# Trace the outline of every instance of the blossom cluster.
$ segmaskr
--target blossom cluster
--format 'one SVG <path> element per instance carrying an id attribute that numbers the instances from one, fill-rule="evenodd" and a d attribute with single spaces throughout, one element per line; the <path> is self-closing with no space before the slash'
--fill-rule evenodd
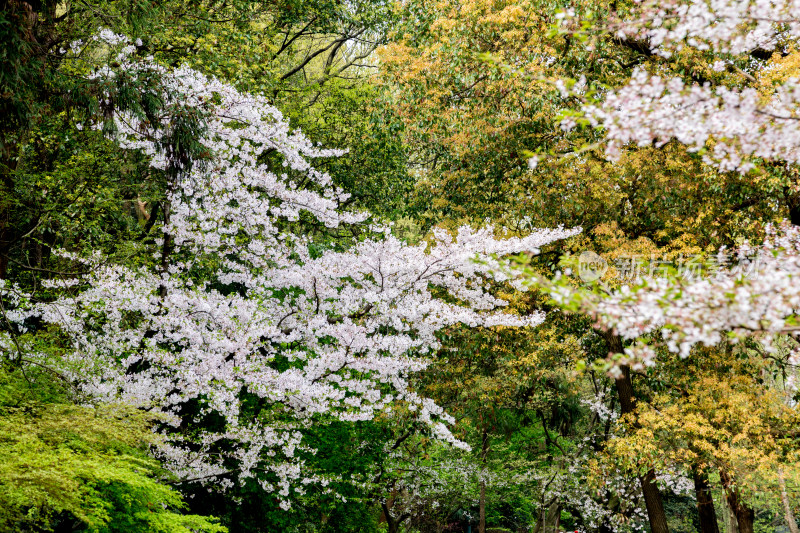
<path id="1" fill-rule="evenodd" d="M 688 85 L 678 77 L 666 79 L 638 67 L 625 86 L 607 94 L 602 103 L 585 105 L 583 111 L 590 124 L 604 129 L 607 141 L 606 150 L 609 156 L 617 158 L 623 146 L 630 143 L 640 146 L 663 145 L 674 139 L 696 152 L 701 152 L 705 161 L 724 170 L 745 172 L 753 167 L 752 158 L 761 158 L 795 163 L 800 162 L 800 125 L 797 120 L 798 106 L 800 102 L 800 87 L 793 81 L 779 86 L 767 101 L 754 88 L 741 89 L 694 84 Z"/>
<path id="2" fill-rule="evenodd" d="M 755 89 L 686 81 L 680 77 L 649 73 L 645 68 L 637 67 L 633 72 L 629 81 L 620 88 L 604 91 L 602 100 L 586 102 L 580 113 L 591 125 L 605 129 L 607 154 L 612 158 L 618 157 L 622 148 L 628 143 L 639 146 L 662 145 L 674 139 L 696 152 L 700 152 L 706 162 L 726 171 L 748 172 L 757 158 L 795 163 L 800 162 L 798 117 L 800 90 L 796 79 L 792 78 L 777 83 L 764 95 Z M 713 70 L 722 71 L 732 67 L 753 82 L 757 78 L 735 66 L 737 62 L 761 68 L 749 55 L 755 54 L 762 58 L 773 52 L 784 53 L 792 48 L 800 35 L 800 3 L 795 0 L 777 1 L 755 0 L 670 0 L 666 2 L 643 1 L 636 4 L 625 18 L 608 22 L 609 28 L 621 41 L 633 41 L 666 58 L 686 46 L 713 54 Z M 577 123 L 575 117 L 565 117 L 561 127 L 572 129 Z M 572 89 L 571 93 L 580 96 L 580 90 Z"/>
<path id="3" fill-rule="evenodd" d="M 161 454 L 168 467 L 183 478 L 223 485 L 252 477 L 285 500 L 316 478 L 304 473 L 302 455 L 314 452 L 302 444 L 305 429 L 328 420 L 367 421 L 401 401 L 439 438 L 458 444 L 447 428 L 451 419 L 441 407 L 409 390 L 407 377 L 425 366 L 424 354 L 437 346 L 436 331 L 459 322 L 471 326 L 534 326 L 544 319 L 540 312 L 525 317 L 503 311 L 506 302 L 492 294 L 491 283 L 508 281 L 496 258 L 511 253 L 536 252 L 542 245 L 577 234 L 578 230 L 536 230 L 526 236 L 495 240 L 493 229 L 461 228 L 456 236 L 440 229 L 427 244 L 407 245 L 382 228 L 368 228 L 366 214 L 339 209 L 347 194 L 311 165 L 311 159 L 338 156 L 342 151 L 320 149 L 298 131 L 264 97 L 243 93 L 223 82 L 186 67 L 168 69 L 148 59 L 136 58 L 127 38 L 104 33 L 100 36 L 108 46 L 126 46 L 116 57 L 121 66 L 99 69 L 92 75 L 102 83 L 121 75 L 159 80 L 166 105 L 200 113 L 206 120 L 197 140 L 208 154 L 202 165 L 175 160 L 164 146 L 173 123 L 167 113 L 157 125 L 134 114 L 113 109 L 119 146 L 147 154 L 156 169 L 171 171 L 163 235 L 152 266 L 132 267 L 108 262 L 105 258 L 79 258 L 91 272 L 84 278 L 63 283 L 63 295 L 50 302 L 33 302 L 17 297 L 8 316 L 22 332 L 33 318 L 57 326 L 69 340 L 69 349 L 55 360 L 40 353 L 38 363 L 49 365 L 98 401 L 122 401 L 164 414 L 171 422 Z M 363 237 L 349 249 L 318 250 L 308 232 L 290 230 L 302 222 L 333 230 L 357 224 Z M 10 290 L 0 288 L 3 299 L 12 304 Z M 3 347 L 13 348 L 4 336 Z"/>
<path id="4" fill-rule="evenodd" d="M 627 340 L 639 341 L 625 350 L 623 363 L 642 365 L 652 364 L 656 353 L 653 347 L 641 341 L 646 336 L 661 343 L 670 351 L 686 357 L 696 345 L 713 346 L 728 339 L 735 342 L 744 337 L 759 337 L 769 349 L 772 337 L 777 334 L 800 334 L 798 314 L 800 307 L 800 228 L 787 225 L 779 229 L 769 228 L 767 240 L 759 247 L 744 246 L 738 251 L 743 258 L 757 255 L 752 275 L 748 275 L 736 266 L 719 270 L 714 277 L 692 278 L 673 276 L 639 279 L 637 283 L 623 286 L 608 293 L 582 291 L 563 284 L 554 284 L 550 290 L 554 299 L 566 306 L 573 306 L 593 317 L 601 328 L 614 332 Z"/>
<path id="5" fill-rule="evenodd" d="M 632 38 L 645 40 L 659 54 L 669 56 L 673 50 L 679 50 L 684 46 L 730 54 L 740 54 L 758 50 L 773 50 L 788 40 L 800 36 L 800 2 L 793 0 L 670 0 L 658 2 L 648 1 L 639 2 L 632 14 L 617 27 L 617 36 L 621 38 Z"/>

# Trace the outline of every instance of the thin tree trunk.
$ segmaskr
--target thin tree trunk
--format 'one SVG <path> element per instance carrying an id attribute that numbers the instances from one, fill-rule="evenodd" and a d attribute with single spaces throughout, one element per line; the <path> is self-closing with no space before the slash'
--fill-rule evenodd
<path id="1" fill-rule="evenodd" d="M 721 471 L 721 476 L 725 490 L 728 503 L 735 518 L 738 533 L 754 533 L 754 525 L 755 515 L 754 510 L 741 501 L 741 497 L 727 473 Z"/>
<path id="2" fill-rule="evenodd" d="M 400 525 L 410 516 L 407 512 L 396 518 L 391 515 L 391 508 L 393 505 L 393 503 L 387 505 L 386 501 L 381 503 L 383 514 L 387 524 L 387 533 L 399 533 Z"/>
<path id="3" fill-rule="evenodd" d="M 0 204 L 0 280 L 6 279 L 8 266 L 8 258 L 13 240 L 13 229 L 11 226 L 11 220 L 10 209 L 4 198 L 11 198 L 14 190 L 14 186 L 13 173 L 16 168 L 16 161 L 12 154 L 16 153 L 15 146 L 8 145 L 6 136 L 4 132 L 0 132 L 0 198 L 4 199 Z"/>
<path id="4" fill-rule="evenodd" d="M 727 494 L 723 498 L 724 513 L 723 514 L 724 527 L 725 533 L 738 533 L 738 527 L 736 518 L 733 512 L 727 499 Z"/>
<path id="5" fill-rule="evenodd" d="M 0 280 L 7 279 L 8 259 L 13 241 L 13 230 L 9 227 L 11 223 L 9 210 L 7 206 L 0 206 Z M 0 184 L 0 194 L 11 194 L 5 190 L 2 184 Z"/>
<path id="6" fill-rule="evenodd" d="M 172 247 L 172 237 L 169 232 L 165 231 L 163 239 L 161 254 L 161 272 L 164 273 L 168 272 L 169 262 L 169 257 Z M 168 198 L 164 203 L 163 209 L 164 227 L 168 228 L 170 221 L 171 207 Z M 167 288 L 165 284 L 161 284 L 159 288 L 159 295 L 162 299 L 166 297 L 167 293 Z"/>
<path id="7" fill-rule="evenodd" d="M 479 517 L 479 533 L 486 533 L 485 507 L 485 481 L 481 478 L 480 489 Z"/>
<path id="8" fill-rule="evenodd" d="M 559 533 L 560 529 L 560 518 L 561 514 L 560 511 L 560 507 L 557 507 L 555 511 L 554 533 Z"/>
<path id="9" fill-rule="evenodd" d="M 558 525 L 560 517 L 560 513 L 561 509 L 557 501 L 551 500 L 552 502 L 546 510 L 542 509 L 536 525 L 534 529 L 534 533 L 552 533 L 558 531 Z"/>
<path id="10" fill-rule="evenodd" d="M 798 527 L 792 511 L 791 504 L 788 497 L 785 480 L 781 469 L 778 473 L 781 492 L 781 500 L 784 507 L 786 521 L 790 531 L 790 533 L 800 533 L 800 529 Z"/>
<path id="11" fill-rule="evenodd" d="M 485 474 L 486 472 L 486 462 L 488 450 L 488 434 L 485 428 L 482 435 L 482 465 L 480 485 L 479 517 L 479 533 L 486 533 L 486 518 L 485 514 L 486 498 L 485 494 L 486 490 Z"/>
<path id="12" fill-rule="evenodd" d="M 720 533 L 713 500 L 710 487 L 705 473 L 701 472 L 695 464 L 692 469 L 698 512 L 700 529 L 700 533 Z"/>
<path id="13" fill-rule="evenodd" d="M 669 533 L 666 517 L 660 493 L 656 484 L 655 470 L 651 469 L 640 480 L 652 533 Z"/>
<path id="14" fill-rule="evenodd" d="M 645 501 L 650 527 L 652 533 L 669 533 L 661 495 L 655 482 L 655 471 L 652 469 L 639 478 Z M 621 408 L 623 415 L 633 412 L 635 408 L 635 400 L 630 373 L 630 368 L 624 364 L 621 368 L 621 375 L 615 381 Z M 622 338 L 610 332 L 605 332 L 605 337 L 609 346 L 610 353 L 623 353 Z"/>
<path id="15" fill-rule="evenodd" d="M 754 533 L 754 526 L 755 514 L 753 509 L 744 505 L 739 505 L 735 510 L 736 519 L 737 519 L 739 533 Z"/>

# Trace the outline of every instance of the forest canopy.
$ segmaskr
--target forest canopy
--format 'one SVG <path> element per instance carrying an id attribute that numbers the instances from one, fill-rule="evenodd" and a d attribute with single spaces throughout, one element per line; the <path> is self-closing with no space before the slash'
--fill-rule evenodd
<path id="1" fill-rule="evenodd" d="M 800 506 L 800 123 L 800 4 L 784 0 L 499 1 L 168 0 L 0 0 L 0 530 L 27 532 L 505 532 L 798 533 Z"/>

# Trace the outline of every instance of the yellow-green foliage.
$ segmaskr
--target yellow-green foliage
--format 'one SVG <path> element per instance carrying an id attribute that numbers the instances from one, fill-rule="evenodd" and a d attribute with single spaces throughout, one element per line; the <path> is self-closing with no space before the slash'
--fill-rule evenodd
<path id="1" fill-rule="evenodd" d="M 51 392 L 45 389 L 56 384 L 44 376 L 1 370 L 0 375 L 0 531 L 48 531 L 67 524 L 74 530 L 100 532 L 142 531 L 170 533 L 222 532 L 227 530 L 208 517 L 180 514 L 184 504 L 179 493 L 161 480 L 164 473 L 147 453 L 155 438 L 149 427 L 154 421 L 146 413 L 122 406 L 91 407 L 53 400 Z"/>
<path id="2" fill-rule="evenodd" d="M 621 428 L 623 436 L 611 441 L 606 451 L 617 460 L 641 471 L 654 466 L 661 471 L 697 468 L 710 474 L 722 472 L 735 481 L 739 491 L 751 498 L 779 500 L 778 480 L 774 473 L 780 471 L 793 482 L 800 474 L 797 467 L 799 454 L 795 436 L 800 416 L 797 404 L 789 400 L 780 383 L 771 383 L 772 361 L 742 348 L 734 349 L 705 348 L 697 350 L 688 361 L 666 355 L 656 371 L 667 387 L 656 387 L 647 400 L 639 402 L 635 415 L 623 418 Z"/>

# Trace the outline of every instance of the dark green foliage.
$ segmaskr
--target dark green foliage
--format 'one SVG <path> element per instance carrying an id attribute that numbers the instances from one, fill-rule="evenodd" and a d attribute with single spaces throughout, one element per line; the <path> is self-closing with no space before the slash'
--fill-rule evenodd
<path id="1" fill-rule="evenodd" d="M 317 484 L 308 485 L 304 494 L 296 493 L 292 500 L 292 508 L 288 510 L 281 509 L 278 495 L 266 493 L 256 482 L 249 482 L 223 493 L 213 492 L 194 485 L 184 485 L 183 489 L 192 496 L 188 501 L 192 510 L 212 513 L 223 518 L 223 522 L 232 533 L 324 532 L 365 533 L 376 531 L 379 512 L 371 497 L 370 485 L 380 461 L 385 440 L 389 433 L 378 422 L 365 422 L 354 424 L 337 422 L 316 427 L 307 442 L 317 453 L 302 453 L 309 472 L 329 480 L 326 489 Z"/>

